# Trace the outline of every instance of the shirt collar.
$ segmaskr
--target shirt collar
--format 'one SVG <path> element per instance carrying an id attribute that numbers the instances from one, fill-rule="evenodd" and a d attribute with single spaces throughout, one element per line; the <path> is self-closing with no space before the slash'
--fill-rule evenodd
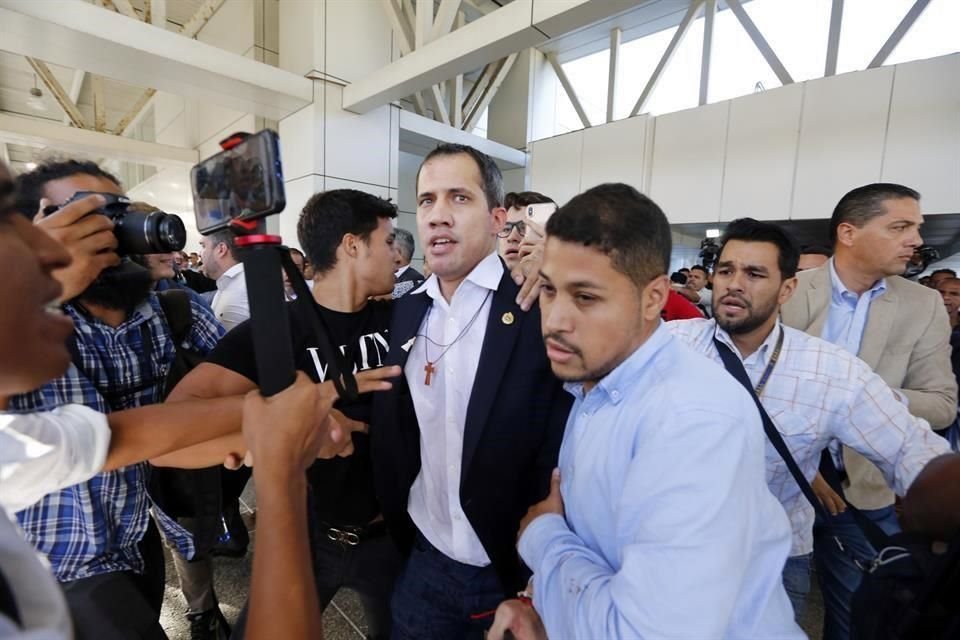
<path id="1" fill-rule="evenodd" d="M 234 265 L 224 272 L 217 280 L 218 289 L 222 288 L 220 284 L 225 284 L 244 272 L 243 264 L 242 262 Z"/>
<path id="2" fill-rule="evenodd" d="M 847 288 L 837 274 L 834 264 L 834 256 L 828 260 L 829 271 L 832 285 L 832 297 L 834 301 L 851 300 L 857 300 L 860 296 Z M 885 279 L 881 278 L 866 292 L 870 297 L 871 300 L 885 292 L 887 287 Z"/>
<path id="3" fill-rule="evenodd" d="M 410 265 L 408 264 L 398 269 L 395 273 L 395 277 L 400 277 L 405 271 L 409 269 Z"/>
<path id="4" fill-rule="evenodd" d="M 661 321 L 652 335 L 618 366 L 600 380 L 590 392 L 604 394 L 613 404 L 617 404 L 621 401 L 643 372 L 652 362 L 655 356 L 669 341 L 673 339 L 669 331 Z M 576 398 L 583 399 L 585 395 L 582 382 L 572 382 L 564 384 L 564 388 Z"/>
<path id="5" fill-rule="evenodd" d="M 463 282 L 470 282 L 481 288 L 493 291 L 498 290 L 504 271 L 504 267 L 497 253 L 493 252 L 479 262 L 467 276 Z M 438 278 L 436 274 L 432 274 L 425 282 L 412 293 L 416 294 L 425 292 L 435 301 L 444 300 L 440 287 Z"/>
<path id="6" fill-rule="evenodd" d="M 717 324 L 715 318 L 709 321 L 715 325 L 714 336 L 721 342 L 730 348 L 744 362 L 749 359 L 756 359 L 759 364 L 763 365 L 767 362 L 771 355 L 779 338 L 780 333 L 783 329 L 779 317 L 778 317 L 775 325 L 760 347 L 747 358 L 744 358 L 728 333 Z"/>

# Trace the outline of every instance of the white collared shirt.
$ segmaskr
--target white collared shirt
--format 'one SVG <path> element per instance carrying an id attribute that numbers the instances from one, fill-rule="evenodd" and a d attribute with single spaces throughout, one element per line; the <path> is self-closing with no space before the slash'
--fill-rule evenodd
<path id="1" fill-rule="evenodd" d="M 246 284 L 243 263 L 238 263 L 223 273 L 217 280 L 217 291 L 212 301 L 211 306 L 219 322 L 229 331 L 239 324 L 247 320 L 250 316 Z"/>
<path id="2" fill-rule="evenodd" d="M 395 273 L 395 278 L 399 278 L 400 277 L 409 269 L 410 265 L 411 264 L 408 264 L 398 269 Z"/>
<path id="3" fill-rule="evenodd" d="M 464 512 L 460 500 L 464 431 L 468 407 L 476 375 L 493 296 L 503 275 L 503 265 L 495 252 L 480 262 L 459 286 L 448 304 L 442 295 L 437 277 L 433 274 L 418 291 L 425 291 L 434 301 L 422 324 L 404 367 L 420 429 L 421 469 L 410 490 L 408 512 L 419 530 L 430 543 L 448 557 L 465 564 L 482 567 L 490 564 L 490 559 Z M 434 366 L 429 387 L 425 383 L 427 354 Z"/>
<path id="4" fill-rule="evenodd" d="M 758 350 L 742 361 L 752 384 L 757 385 L 767 367 L 782 327 L 784 339 L 780 355 L 762 392 L 761 402 L 808 481 L 812 481 L 818 469 L 821 451 L 834 439 L 864 455 L 880 469 L 889 484 L 901 496 L 929 461 L 950 451 L 947 441 L 932 432 L 927 422 L 912 415 L 882 379 L 863 362 L 839 346 L 784 325 L 780 321 Z M 767 484 L 787 512 L 793 529 L 792 556 L 809 553 L 813 548 L 814 511 L 773 446 L 766 443 Z M 665 324 L 674 336 L 713 360 L 721 362 L 713 341 L 714 336 L 741 356 L 729 335 L 712 320 L 682 320 Z"/>
<path id="5" fill-rule="evenodd" d="M 0 613 L 0 638 L 68 639 L 73 637 L 72 623 L 62 591 L 51 573 L 49 565 L 25 539 L 22 530 L 8 514 L 34 503 L 47 494 L 87 480 L 100 471 L 105 461 L 111 436 L 106 416 L 84 406 L 69 403 L 53 410 L 26 414 L 0 414 L 0 540 L 0 567 L 14 595 L 21 619 L 21 626 Z"/>

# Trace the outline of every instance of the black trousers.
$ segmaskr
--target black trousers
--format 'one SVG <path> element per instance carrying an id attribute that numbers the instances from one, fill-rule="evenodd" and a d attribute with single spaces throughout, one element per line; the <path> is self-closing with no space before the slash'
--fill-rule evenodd
<path id="1" fill-rule="evenodd" d="M 390 638 L 390 600 L 396 578 L 402 566 L 402 557 L 388 534 L 384 534 L 362 541 L 355 546 L 329 540 L 323 531 L 311 531 L 313 564 L 320 607 L 324 611 L 338 591 L 344 587 L 356 590 L 361 603 L 367 628 L 367 638 L 378 640 Z M 239 640 L 244 638 L 249 602 L 242 611 L 233 629 L 231 640 Z M 269 526 L 266 522 L 261 526 Z"/>
<path id="2" fill-rule="evenodd" d="M 151 519 L 148 530 L 138 546 L 145 562 L 145 570 L 142 575 L 131 571 L 107 573 L 64 583 L 62 587 L 73 619 L 77 640 L 163 640 L 167 637 L 159 623 L 160 613 L 163 601 L 165 581 L 165 564 L 160 535 L 155 523 Z"/>

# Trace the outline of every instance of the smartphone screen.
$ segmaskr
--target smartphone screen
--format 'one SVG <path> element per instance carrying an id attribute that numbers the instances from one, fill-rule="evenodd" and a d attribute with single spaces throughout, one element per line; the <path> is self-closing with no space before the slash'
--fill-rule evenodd
<path id="1" fill-rule="evenodd" d="M 200 234 L 207 234 L 225 227 L 235 218 L 254 219 L 282 211 L 285 205 L 284 187 L 277 134 L 270 130 L 264 130 L 249 137 L 239 144 L 205 160 L 193 167 L 191 177 L 197 226 Z"/>
<path id="2" fill-rule="evenodd" d="M 540 203 L 526 206 L 526 220 L 534 223 L 544 228 L 551 215 L 557 210 L 557 205 L 553 203 Z"/>

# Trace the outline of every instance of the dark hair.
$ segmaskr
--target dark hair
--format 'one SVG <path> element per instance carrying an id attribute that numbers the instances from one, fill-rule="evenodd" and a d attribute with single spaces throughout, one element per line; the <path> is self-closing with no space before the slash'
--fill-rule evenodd
<path id="1" fill-rule="evenodd" d="M 470 146 L 452 143 L 441 143 L 427 155 L 417 172 L 415 187 L 415 193 L 418 193 L 419 176 L 424 164 L 438 156 L 451 156 L 465 154 L 471 157 L 477 165 L 480 174 L 482 186 L 489 210 L 503 205 L 504 197 L 504 192 L 502 174 L 500 170 L 491 158 L 482 152 Z"/>
<path id="2" fill-rule="evenodd" d="M 113 175 L 105 171 L 94 162 L 70 159 L 66 160 L 49 162 L 38 164 L 33 170 L 19 175 L 16 180 L 18 190 L 16 204 L 17 210 L 31 218 L 38 212 L 41 199 L 44 195 L 45 186 L 52 181 L 79 175 L 86 175 L 109 180 L 122 189 L 120 181 Z"/>
<path id="3" fill-rule="evenodd" d="M 621 183 L 608 183 L 594 187 L 575 197 L 550 217 L 546 229 L 547 235 L 564 241 L 595 248 L 609 256 L 614 267 L 629 277 L 639 289 L 656 277 L 667 273 L 672 249 L 671 231 L 666 216 L 655 202 L 632 187 Z"/>
<path id="4" fill-rule="evenodd" d="M 395 245 L 401 249 L 404 255 L 405 259 L 410 260 L 414 254 L 415 244 L 413 234 L 405 229 L 399 228 L 394 228 L 395 236 L 394 241 Z"/>
<path id="5" fill-rule="evenodd" d="M 697 270 L 702 272 L 706 275 L 709 276 L 709 271 L 705 266 L 698 264 L 692 266 L 689 270 L 692 272 L 693 270 Z"/>
<path id="6" fill-rule="evenodd" d="M 956 278 L 957 274 L 954 270 L 946 268 L 942 268 L 934 271 L 929 274 L 930 277 L 937 274 L 944 273 L 949 274 L 952 278 Z"/>
<path id="7" fill-rule="evenodd" d="M 554 200 L 543 194 L 531 191 L 526 191 L 522 192 L 513 192 L 507 193 L 504 199 L 504 208 L 508 209 L 526 207 L 535 204 L 556 204 Z"/>
<path id="8" fill-rule="evenodd" d="M 688 279 L 686 274 L 679 271 L 676 271 L 670 275 L 671 282 L 678 284 L 685 285 Z"/>
<path id="9" fill-rule="evenodd" d="M 800 254 L 798 246 L 794 238 L 788 232 L 778 225 L 749 218 L 741 218 L 728 223 L 721 241 L 721 256 L 727 242 L 734 240 L 748 242 L 763 242 L 772 244 L 778 248 L 778 266 L 783 280 L 794 277 L 797 273 Z"/>
<path id="10" fill-rule="evenodd" d="M 690 272 L 690 268 L 683 267 L 678 270 L 678 272 L 683 273 L 688 273 Z"/>
<path id="11" fill-rule="evenodd" d="M 235 236 L 234 232 L 227 228 L 211 233 L 206 236 L 212 243 L 214 247 L 218 244 L 223 243 L 227 246 L 229 253 L 233 259 L 237 259 L 236 253 Z"/>
<path id="12" fill-rule="evenodd" d="M 290 247 L 288 248 L 290 252 L 291 253 L 295 253 L 299 254 L 300 257 L 305 259 L 305 254 L 299 249 L 295 247 Z"/>
<path id="13" fill-rule="evenodd" d="M 828 257 L 832 257 L 832 249 L 823 245 L 805 245 L 800 250 L 801 255 L 820 255 Z"/>
<path id="14" fill-rule="evenodd" d="M 368 193 L 352 189 L 338 189 L 315 194 L 304 206 L 297 227 L 299 241 L 316 274 L 326 273 L 336 265 L 336 251 L 345 234 L 353 234 L 368 242 L 370 235 L 378 226 L 380 219 L 392 219 L 397 217 L 397 209 L 391 202 Z"/>
<path id="15" fill-rule="evenodd" d="M 841 223 L 848 223 L 860 228 L 873 219 L 886 213 L 885 201 L 895 199 L 907 199 L 920 200 L 920 194 L 915 190 L 902 185 L 891 183 L 874 183 L 854 189 L 843 196 L 834 209 L 830 222 L 830 241 L 835 246 L 837 239 L 837 229 Z"/>

